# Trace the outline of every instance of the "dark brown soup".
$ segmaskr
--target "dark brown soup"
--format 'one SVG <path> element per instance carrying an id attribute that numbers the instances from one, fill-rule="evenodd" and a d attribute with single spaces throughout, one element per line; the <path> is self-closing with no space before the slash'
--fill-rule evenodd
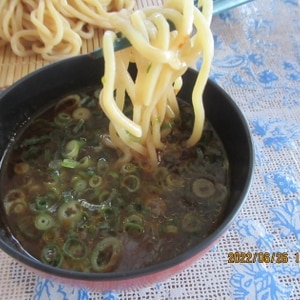
<path id="1" fill-rule="evenodd" d="M 1 197 L 8 227 L 20 246 L 31 255 L 47 264 L 62 268 L 86 272 L 105 272 L 137 269 L 165 261 L 182 253 L 195 245 L 213 231 L 222 217 L 228 197 L 228 163 L 224 149 L 217 135 L 210 124 L 206 122 L 204 132 L 200 142 L 190 150 L 182 146 L 190 134 L 193 120 L 192 108 L 181 102 L 182 121 L 174 124 L 164 124 L 162 130 L 169 130 L 164 140 L 167 148 L 159 153 L 160 162 L 156 169 L 150 172 L 140 160 L 133 160 L 122 165 L 115 163 L 121 155 L 120 151 L 112 148 L 108 133 L 108 120 L 98 106 L 96 92 L 88 92 L 69 96 L 29 121 L 9 147 L 1 168 Z"/>

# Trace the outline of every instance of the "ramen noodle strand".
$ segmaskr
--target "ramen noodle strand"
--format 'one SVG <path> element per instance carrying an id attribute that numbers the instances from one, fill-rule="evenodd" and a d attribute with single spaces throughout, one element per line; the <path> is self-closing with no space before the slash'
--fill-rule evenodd
<path id="1" fill-rule="evenodd" d="M 115 73 L 116 67 L 114 53 L 114 45 L 115 35 L 112 31 L 107 31 L 103 38 L 103 48 L 105 60 L 105 70 L 111 70 L 110 72 L 106 72 L 104 76 L 104 80 L 105 82 L 102 90 L 100 94 L 100 102 L 103 109 L 109 119 L 116 118 L 119 120 L 119 125 L 126 130 L 132 135 L 137 137 L 141 137 L 142 133 L 139 125 L 133 122 L 123 114 L 121 110 L 117 106 L 113 97 L 114 91 L 114 86 L 116 74 Z"/>
<path id="2" fill-rule="evenodd" d="M 161 124 L 164 118 L 164 113 L 158 120 L 157 117 L 153 118 L 152 119 L 153 122 L 150 122 L 153 112 L 156 106 L 159 101 L 164 101 L 160 99 L 162 99 L 167 97 L 167 89 L 170 88 L 170 84 L 171 86 L 170 80 L 172 75 L 170 71 L 171 70 L 165 70 L 159 75 L 158 73 L 157 78 L 157 83 L 155 87 L 155 93 L 152 98 L 151 104 L 147 107 L 145 107 L 142 118 L 142 123 L 143 136 L 146 136 L 149 130 L 153 129 L 153 126 L 157 125 L 158 121 Z M 162 145 L 160 141 L 160 138 L 156 136 L 155 143 L 156 144 L 158 148 L 162 148 Z"/>
<path id="3" fill-rule="evenodd" d="M 199 40 L 199 44 L 202 49 L 203 58 L 201 67 L 193 90 L 192 99 L 195 115 L 194 125 L 192 134 L 187 141 L 187 147 L 190 147 L 196 144 L 201 137 L 203 129 L 205 115 L 202 101 L 203 93 L 209 74 L 213 55 L 213 38 L 210 30 L 209 25 L 205 20 L 204 16 L 200 13 L 198 9 L 194 9 L 194 13 L 197 17 L 195 19 L 195 24 L 198 33 L 196 34 L 200 36 Z"/>
<path id="4" fill-rule="evenodd" d="M 38 8 L 31 13 L 31 21 L 36 27 L 39 33 L 39 35 L 44 45 L 49 45 L 48 49 L 49 48 L 58 44 L 62 40 L 63 36 L 63 25 L 62 19 L 58 17 L 57 12 L 50 1 L 44 0 L 46 1 L 39 1 Z M 47 46 L 44 47 L 47 48 Z"/>
<path id="5" fill-rule="evenodd" d="M 129 52 L 125 49 L 116 53 L 116 63 L 118 67 L 119 72 L 117 77 L 116 79 L 124 85 L 129 97 L 134 106 L 136 104 L 135 93 L 135 84 L 131 76 L 128 71 L 128 67 L 129 61 L 127 60 L 125 61 L 124 57 L 129 57 Z"/>
<path id="6" fill-rule="evenodd" d="M 180 68 L 180 61 L 172 51 L 168 50 L 162 50 L 150 44 L 138 30 L 133 27 L 131 23 L 119 14 L 113 13 L 109 18 L 114 27 L 118 30 L 122 32 L 134 47 L 139 53 L 143 53 L 143 56 L 151 61 L 156 62 L 169 63 L 176 68 Z"/>
<path id="7" fill-rule="evenodd" d="M 203 92 L 207 81 L 213 54 L 213 38 L 209 28 L 211 17 L 211 1 L 200 2 L 205 15 L 195 8 L 192 1 L 166 1 L 163 7 L 149 8 L 131 15 L 125 12 L 110 14 L 109 19 L 112 25 L 131 42 L 131 57 L 126 50 L 126 58 L 130 57 L 131 62 L 135 63 L 137 68 L 137 76 L 133 84 L 125 69 L 127 63 L 119 63 L 125 58 L 122 54 L 118 54 L 118 64 L 114 60 L 115 54 L 112 44 L 114 35 L 108 30 L 104 35 L 104 40 L 109 42 L 103 44 L 105 65 L 103 91 L 99 97 L 100 104 L 110 119 L 110 127 L 115 131 L 113 140 L 119 145 L 123 143 L 129 147 L 135 152 L 146 156 L 152 169 L 159 161 L 157 150 L 165 148 L 162 139 L 162 124 L 171 124 L 173 120 L 180 118 L 179 106 L 176 96 L 182 85 L 181 77 L 189 65 L 202 56 L 202 64 L 192 94 L 192 101 L 194 112 L 194 126 L 190 137 L 186 142 L 187 147 L 193 146 L 200 138 L 202 133 L 205 115 L 202 100 Z M 121 86 L 116 74 L 122 74 L 122 88 L 130 87 L 130 94 L 136 97 L 132 100 L 133 110 L 133 116 L 131 121 L 126 117 L 122 119 L 123 110 L 120 105 L 117 111 L 113 108 L 120 99 L 114 99 L 114 91 L 119 98 L 118 90 Z M 131 123 L 141 127 L 141 135 L 137 135 L 125 128 L 125 122 Z"/>
<path id="8" fill-rule="evenodd" d="M 2 0 L 0 3 L 0 47 L 9 43 L 12 50 L 16 55 L 22 57 L 37 54 L 41 55 L 44 60 L 56 60 L 79 54 L 82 46 L 82 39 L 90 39 L 94 37 L 96 33 L 95 28 L 100 29 L 99 33 L 102 35 L 101 30 L 112 28 L 107 16 L 113 11 L 120 10 L 124 8 L 132 11 L 135 1 L 131 0 L 126 1 L 120 0 L 43 0 L 39 1 L 29 0 Z"/>
<path id="9" fill-rule="evenodd" d="M 12 17 L 14 13 L 15 9 L 18 4 L 18 0 L 12 0 L 9 5 L 9 6 L 4 9 L 3 10 L 3 24 L 2 28 L 3 28 L 2 34 L 3 34 L 2 38 L 7 41 L 9 41 L 11 38 L 13 33 L 13 29 L 11 25 L 12 21 Z"/>
<path id="10" fill-rule="evenodd" d="M 213 8 L 213 2 L 211 1 L 202 0 L 198 0 L 198 4 L 197 6 L 202 9 L 202 14 L 206 19 L 208 24 L 211 24 Z"/>

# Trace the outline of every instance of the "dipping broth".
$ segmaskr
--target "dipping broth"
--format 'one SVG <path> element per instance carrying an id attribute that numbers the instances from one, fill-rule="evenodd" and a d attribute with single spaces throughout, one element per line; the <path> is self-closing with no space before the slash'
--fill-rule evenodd
<path id="1" fill-rule="evenodd" d="M 45 263 L 56 267 L 85 272 L 108 272 L 138 269 L 162 262 L 177 256 L 196 245 L 216 228 L 226 207 L 229 191 L 229 167 L 225 151 L 218 136 L 207 120 L 202 137 L 195 147 L 187 149 L 183 146 L 191 132 L 193 124 L 193 108 L 181 101 L 181 121 L 177 121 L 172 124 L 163 124 L 165 150 L 158 153 L 160 161 L 155 171 L 149 171 L 146 162 L 138 156 L 129 162 L 121 164 L 119 160 L 123 153 L 112 147 L 108 132 L 109 121 L 98 106 L 98 91 L 89 91 L 68 96 L 30 120 L 16 136 L 10 145 L 1 166 L 1 192 L 2 206 L 8 228 L 18 243 L 17 247 L 24 249 L 28 254 Z M 127 115 L 131 115 L 131 109 L 128 104 Z"/>

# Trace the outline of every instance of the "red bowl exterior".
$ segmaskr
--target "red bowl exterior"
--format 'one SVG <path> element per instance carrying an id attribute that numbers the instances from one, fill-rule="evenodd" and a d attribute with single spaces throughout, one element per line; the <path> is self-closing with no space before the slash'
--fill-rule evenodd
<path id="1" fill-rule="evenodd" d="M 97 281 L 80 279 L 76 279 L 63 277 L 59 277 L 53 274 L 40 271 L 27 265 L 23 264 L 24 267 L 42 277 L 61 283 L 67 284 L 67 285 L 85 288 L 91 291 L 116 290 L 130 290 L 142 288 L 164 281 L 178 274 L 189 267 L 193 265 L 196 261 L 202 257 L 217 243 L 219 239 L 215 240 L 213 244 L 199 252 L 195 255 L 183 261 L 182 262 L 156 272 L 150 273 L 140 274 L 139 276 L 132 278 L 126 278 L 126 274 L 123 279 L 113 280 L 105 280 Z"/>

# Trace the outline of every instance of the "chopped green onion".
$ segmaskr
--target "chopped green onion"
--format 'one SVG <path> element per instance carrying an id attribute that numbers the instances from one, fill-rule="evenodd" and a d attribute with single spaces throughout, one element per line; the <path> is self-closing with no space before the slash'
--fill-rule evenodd
<path id="1" fill-rule="evenodd" d="M 101 177 L 97 175 L 93 175 L 89 180 L 89 186 L 93 188 L 94 188 L 98 187 L 102 185 L 103 181 L 102 177 Z"/>
<path id="2" fill-rule="evenodd" d="M 25 148 L 27 146 L 34 145 L 44 143 L 50 140 L 50 137 L 47 135 L 41 135 L 43 136 L 33 137 L 25 140 L 22 144 Z"/>
<path id="3" fill-rule="evenodd" d="M 63 154 L 64 158 L 75 160 L 77 159 L 80 149 L 82 146 L 82 142 L 77 140 L 70 140 L 66 145 L 64 150 L 65 150 Z"/>
<path id="4" fill-rule="evenodd" d="M 64 191 L 66 192 L 62 192 L 61 196 L 62 196 L 64 202 L 68 202 L 75 199 L 74 198 L 74 197 L 70 191 Z"/>
<path id="5" fill-rule="evenodd" d="M 150 73 L 149 72 L 152 66 L 152 63 L 150 63 L 147 68 L 146 73 Z"/>
<path id="6" fill-rule="evenodd" d="M 91 112 L 88 108 L 82 107 L 78 107 L 80 108 L 75 109 L 72 114 L 72 117 L 77 120 L 88 120 L 91 116 Z"/>
<path id="7" fill-rule="evenodd" d="M 78 176 L 75 177 L 77 178 L 71 180 L 72 185 L 75 192 L 81 192 L 85 191 L 88 186 L 88 182 L 84 179 Z"/>
<path id="8" fill-rule="evenodd" d="M 132 163 L 128 163 L 124 164 L 121 168 L 121 172 L 124 173 L 132 173 L 136 172 L 137 168 L 137 166 Z"/>
<path id="9" fill-rule="evenodd" d="M 99 206 L 98 211 L 104 214 L 106 216 L 104 217 L 113 216 L 114 214 L 114 208 L 109 205 L 105 204 L 103 204 Z"/>
<path id="10" fill-rule="evenodd" d="M 100 194 L 98 198 L 100 203 L 105 202 L 110 198 L 110 192 L 107 190 L 103 190 Z"/>
<path id="11" fill-rule="evenodd" d="M 41 214 L 36 216 L 34 224 L 37 229 L 40 230 L 44 231 L 49 229 L 55 225 L 55 222 L 53 218 L 48 214 Z"/>
<path id="12" fill-rule="evenodd" d="M 167 123 L 163 123 L 161 126 L 161 130 L 168 130 L 173 128 L 174 126 L 174 122 L 165 122 Z"/>
<path id="13" fill-rule="evenodd" d="M 74 227 L 77 223 L 77 222 L 81 220 L 83 214 L 79 203 L 77 201 L 73 200 L 70 201 L 65 203 L 64 203 L 59 207 L 58 212 L 58 219 L 60 222 L 70 226 L 70 227 Z"/>
<path id="14" fill-rule="evenodd" d="M 17 200 L 9 202 L 4 202 L 4 207 L 7 214 L 7 215 L 14 214 L 20 214 L 24 213 L 28 206 L 28 204 L 23 200 Z"/>
<path id="15" fill-rule="evenodd" d="M 98 99 L 98 97 L 93 98 L 88 95 L 82 95 L 82 97 L 80 101 L 80 106 L 91 107 L 95 107 L 97 103 L 96 99 Z"/>
<path id="16" fill-rule="evenodd" d="M 192 190 L 195 195 L 200 198 L 207 198 L 211 196 L 215 193 L 215 187 L 213 182 L 207 179 L 201 178 L 196 180 L 195 180 L 192 185 Z"/>
<path id="17" fill-rule="evenodd" d="M 43 152 L 43 148 L 42 150 L 41 146 L 31 146 L 30 148 L 23 152 L 22 157 L 22 158 L 25 162 L 28 161 L 36 160 L 36 158 L 40 156 Z"/>
<path id="18" fill-rule="evenodd" d="M 25 201 L 26 197 L 24 192 L 20 189 L 12 189 L 5 195 L 4 202 L 21 201 Z"/>
<path id="19" fill-rule="evenodd" d="M 121 255 L 121 244 L 119 240 L 115 237 L 106 237 L 96 245 L 96 246 L 92 252 L 91 257 L 91 266 L 94 271 L 99 272 L 107 272 L 111 271 L 116 268 L 117 265 Z"/>
<path id="20" fill-rule="evenodd" d="M 141 143 L 141 138 L 134 135 L 127 131 L 126 132 L 130 141 L 134 143 Z"/>
<path id="21" fill-rule="evenodd" d="M 72 169 L 77 167 L 80 163 L 79 162 L 72 159 L 64 159 L 63 161 L 62 159 L 61 166 L 63 167 Z"/>
<path id="22" fill-rule="evenodd" d="M 174 188 L 183 187 L 184 185 L 184 178 L 180 176 L 179 175 L 174 173 L 171 173 L 167 175 L 165 180 L 166 188 L 170 190 L 173 190 Z"/>
<path id="23" fill-rule="evenodd" d="M 121 185 L 126 188 L 129 192 L 134 192 L 138 190 L 140 186 L 140 180 L 136 175 L 130 174 L 128 175 L 126 175 L 122 180 Z"/>
<path id="24" fill-rule="evenodd" d="M 41 252 L 41 261 L 45 263 L 54 267 L 60 267 L 63 261 L 63 256 L 58 246 L 53 243 L 50 243 L 43 248 Z"/>
<path id="25" fill-rule="evenodd" d="M 58 114 L 54 121 L 55 124 L 60 127 L 64 127 L 68 126 L 71 122 L 72 120 L 71 116 L 67 113 L 62 112 Z"/>
<path id="26" fill-rule="evenodd" d="M 178 227 L 174 225 L 170 224 L 166 225 L 164 229 L 165 233 L 170 234 L 177 234 L 178 232 Z"/>
<path id="27" fill-rule="evenodd" d="M 186 213 L 183 218 L 181 223 L 183 231 L 190 233 L 192 233 L 200 231 L 203 227 L 203 218 L 201 218 L 198 214 L 192 213 Z"/>
<path id="28" fill-rule="evenodd" d="M 86 169 L 91 166 L 93 162 L 92 161 L 91 157 L 89 156 L 85 156 L 83 157 L 79 160 L 79 164 L 78 167 L 82 169 Z"/>
<path id="29" fill-rule="evenodd" d="M 46 195 L 42 196 L 38 196 L 35 198 L 35 202 L 33 207 L 32 205 L 33 210 L 39 212 L 48 210 L 49 211 L 50 211 L 56 206 L 57 196 L 55 193 L 51 192 Z"/>
<path id="30" fill-rule="evenodd" d="M 85 120 L 81 119 L 79 119 L 77 123 L 72 129 L 72 133 L 76 135 L 77 134 L 79 134 L 84 128 Z"/>
<path id="31" fill-rule="evenodd" d="M 143 232 L 144 230 L 143 226 L 140 224 L 139 224 L 132 222 L 126 222 L 124 226 L 125 231 L 131 236 L 136 237 L 140 236 Z"/>
<path id="32" fill-rule="evenodd" d="M 36 198 L 35 205 L 36 203 L 35 208 L 40 211 L 46 210 L 49 206 L 49 205 L 47 197 L 39 196 Z"/>
<path id="33" fill-rule="evenodd" d="M 87 246 L 80 240 L 76 238 L 69 238 L 64 244 L 63 249 L 64 253 L 71 258 L 75 260 L 80 260 L 84 259 L 87 255 Z"/>
<path id="34" fill-rule="evenodd" d="M 124 222 L 124 230 L 130 235 L 134 237 L 138 237 L 139 236 L 144 232 L 143 219 L 139 216 L 135 214 L 133 214 L 126 218 L 126 219 Z"/>

